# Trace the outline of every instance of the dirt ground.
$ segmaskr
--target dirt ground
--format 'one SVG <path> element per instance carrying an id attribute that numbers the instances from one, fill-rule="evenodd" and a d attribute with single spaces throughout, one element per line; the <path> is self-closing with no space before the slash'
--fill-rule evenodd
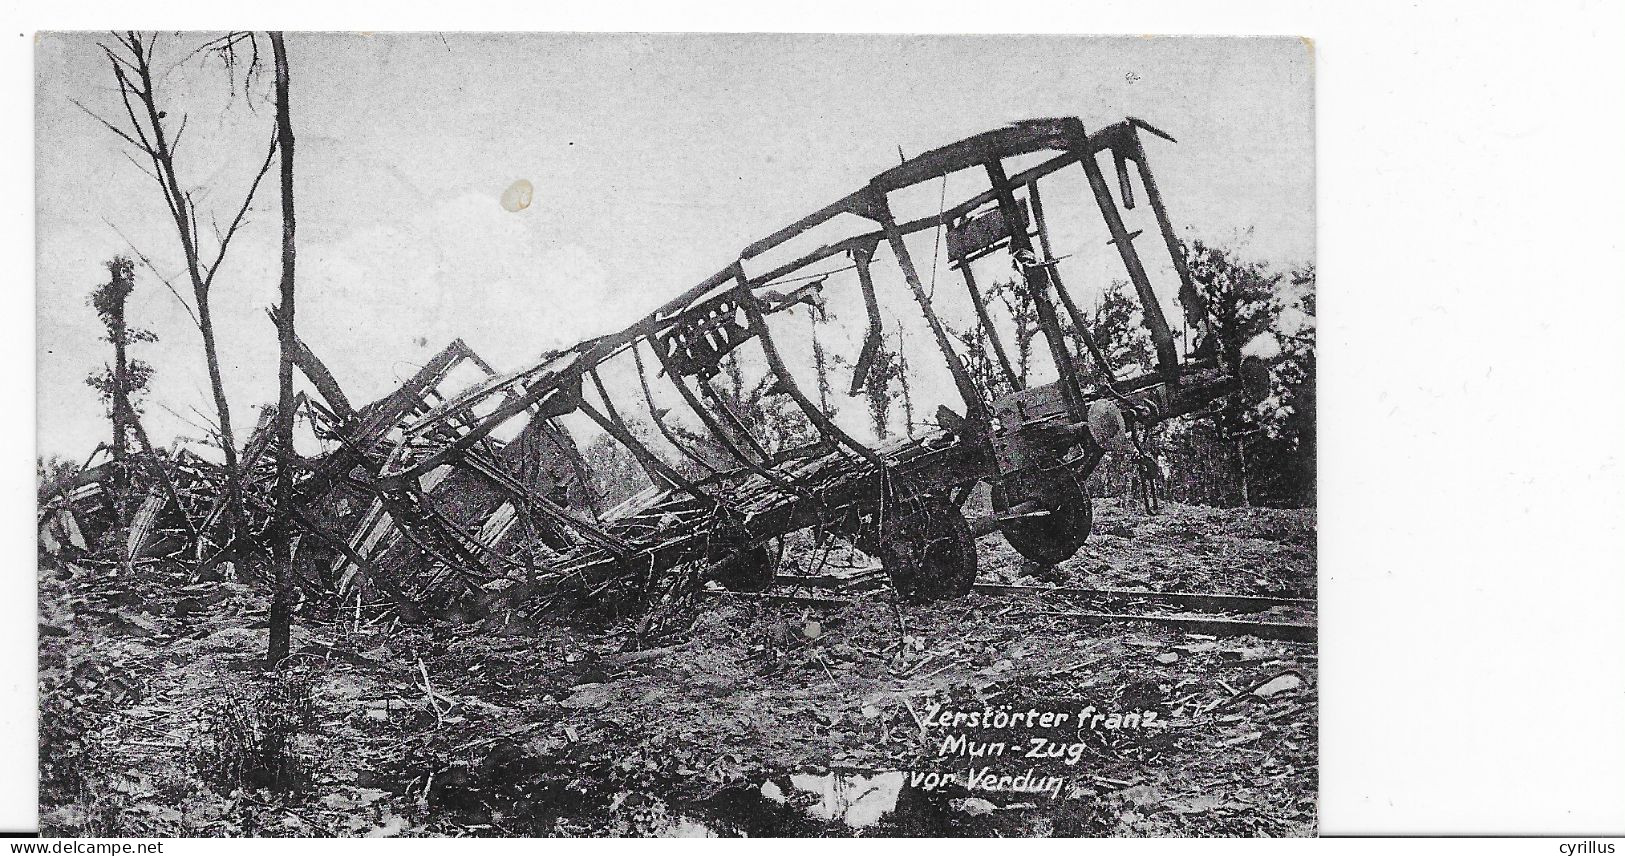
<path id="1" fill-rule="evenodd" d="M 1237 835 L 1302 836 L 1316 831 L 1317 654 L 1313 644 L 1191 635 L 1144 622 L 1084 627 L 1062 610 L 1026 599 L 979 594 L 928 606 L 899 605 L 885 587 L 858 595 L 849 606 L 817 607 L 721 595 L 705 598 L 691 625 L 645 649 L 630 649 L 628 628 L 534 627 L 505 615 L 415 627 L 303 622 L 295 631 L 296 655 L 273 679 L 261 675 L 266 603 L 259 590 L 233 582 L 177 586 L 155 570 L 126 573 L 41 562 L 42 827 L 56 835 L 817 835 Z M 1048 573 L 1020 558 L 996 535 L 981 539 L 982 582 L 1314 598 L 1314 512 L 1167 506 L 1153 518 L 1128 503 L 1097 499 L 1095 533 L 1076 557 Z"/>

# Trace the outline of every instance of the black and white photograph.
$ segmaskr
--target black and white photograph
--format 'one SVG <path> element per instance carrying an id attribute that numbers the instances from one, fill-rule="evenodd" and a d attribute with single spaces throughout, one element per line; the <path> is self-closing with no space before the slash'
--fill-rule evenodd
<path id="1" fill-rule="evenodd" d="M 36 47 L 39 701 L 39 824 L 46 835 L 94 837 L 771 836 L 1311 836 L 1317 833 L 1316 325 L 1314 44 L 1298 38 L 168 32 L 42 33 Z"/>
<path id="2" fill-rule="evenodd" d="M 13 1 L 0 10 L 0 170 L 10 288 L 0 288 L 0 448 L 0 504 L 0 837 L 11 856 L 189 856 L 196 851 L 602 848 L 712 849 L 730 837 L 925 850 L 1011 837 L 1036 854 L 1077 847 L 1235 852 L 1251 848 L 1564 856 L 1625 853 L 1625 394 L 1625 158 L 1625 8 L 1595 0 L 1078 4 L 610 2 L 587 4 L 106 3 Z"/>

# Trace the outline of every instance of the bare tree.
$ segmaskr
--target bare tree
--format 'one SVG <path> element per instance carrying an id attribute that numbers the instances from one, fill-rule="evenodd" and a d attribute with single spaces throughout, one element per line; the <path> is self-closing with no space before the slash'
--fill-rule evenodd
<path id="1" fill-rule="evenodd" d="M 202 336 L 227 484 L 228 545 L 234 545 L 241 524 L 243 500 L 236 446 L 229 408 L 224 389 L 210 303 L 211 289 L 232 240 L 244 221 L 262 179 L 268 172 L 278 141 L 273 134 L 264 159 L 232 220 L 223 231 L 211 216 L 214 245 L 211 262 L 201 245 L 199 218 L 192 191 L 181 180 L 176 153 L 188 124 L 184 113 L 175 118 L 162 106 L 152 65 L 157 36 L 128 32 L 112 34 L 114 43 L 99 45 L 109 62 L 125 115 L 110 122 L 77 102 L 73 102 L 135 148 L 141 157 L 125 155 L 159 186 L 169 217 L 176 229 L 193 298 L 187 309 Z M 222 46 L 213 42 L 214 49 L 230 52 L 233 41 Z"/>
<path id="2" fill-rule="evenodd" d="M 282 229 L 281 271 L 277 326 L 280 345 L 278 380 L 279 394 L 275 428 L 276 448 L 276 502 L 278 523 L 273 533 L 274 588 L 269 617 L 270 623 L 267 661 L 273 665 L 288 655 L 290 646 L 293 567 L 293 529 L 286 523 L 293 516 L 293 420 L 295 407 L 292 376 L 297 339 L 295 333 L 295 214 L 293 188 L 294 141 L 289 104 L 289 70 L 282 32 L 271 32 L 269 36 L 273 51 L 275 73 L 276 147 L 280 152 L 280 178 Z"/>

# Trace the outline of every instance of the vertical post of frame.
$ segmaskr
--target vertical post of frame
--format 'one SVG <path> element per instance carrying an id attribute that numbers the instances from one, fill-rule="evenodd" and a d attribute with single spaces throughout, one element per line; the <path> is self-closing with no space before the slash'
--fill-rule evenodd
<path id="1" fill-rule="evenodd" d="M 986 308 L 983 295 L 975 279 L 970 260 L 960 259 L 960 269 L 979 320 L 1011 389 L 1019 390 L 1024 388 L 1011 363 Z"/>
<path id="2" fill-rule="evenodd" d="M 851 252 L 856 268 L 868 318 L 868 326 L 860 354 L 855 364 L 849 395 L 856 396 L 869 382 L 873 362 L 882 343 L 883 324 L 870 266 L 877 243 L 855 248 Z"/>
<path id="3" fill-rule="evenodd" d="M 1132 237 L 1125 226 L 1108 184 L 1089 146 L 1087 134 L 1079 128 L 1073 142 L 1101 214 L 1141 303 L 1146 326 L 1151 335 L 1157 358 L 1159 373 L 1170 383 L 1177 381 L 1179 372 L 1177 356 L 1170 329 L 1144 267 L 1132 243 Z"/>
<path id="4" fill-rule="evenodd" d="M 1056 292 L 1073 323 L 1076 334 L 1091 354 L 1104 387 L 1115 395 L 1113 367 L 1090 331 L 1080 310 L 1062 281 L 1057 268 L 1057 261 L 1050 240 L 1047 224 L 1037 180 L 1027 184 L 1028 196 L 1039 235 L 1040 245 Z"/>
<path id="5" fill-rule="evenodd" d="M 904 238 L 892 214 L 883 188 L 871 185 L 870 216 L 878 221 L 907 283 L 925 318 L 967 410 L 967 419 L 976 426 L 978 432 L 984 431 L 989 421 L 986 403 L 975 386 L 963 362 L 954 350 L 944 327 L 933 309 L 905 244 Z"/>
<path id="6" fill-rule="evenodd" d="M 1207 324 L 1205 303 L 1193 283 L 1188 261 L 1165 208 L 1164 201 L 1148 163 L 1147 156 L 1139 136 L 1135 121 L 1131 119 L 1127 135 L 1132 144 L 1130 158 L 1134 160 L 1149 203 L 1171 256 L 1181 283 L 1180 298 L 1188 328 Z"/>
<path id="7" fill-rule="evenodd" d="M 1060 387 L 1070 412 L 1079 419 L 1083 416 L 1083 400 L 1076 362 L 1066 344 L 1062 326 L 1049 295 L 1049 270 L 1038 264 L 1020 214 L 1011 184 L 1000 160 L 995 156 L 984 165 L 1009 233 L 1010 251 L 1020 268 L 1033 303 L 1060 380 Z M 1032 263 L 1022 263 L 1023 258 L 1031 259 Z"/>

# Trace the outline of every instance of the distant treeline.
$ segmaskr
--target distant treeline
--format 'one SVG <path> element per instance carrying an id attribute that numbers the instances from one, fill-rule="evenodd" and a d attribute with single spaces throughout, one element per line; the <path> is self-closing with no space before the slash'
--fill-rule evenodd
<path id="1" fill-rule="evenodd" d="M 1160 495 L 1177 502 L 1218 506 L 1257 505 L 1304 508 L 1315 504 L 1315 374 L 1315 271 L 1313 263 L 1284 272 L 1242 257 L 1238 250 L 1193 242 L 1185 246 L 1193 282 L 1206 302 L 1223 362 L 1235 366 L 1245 359 L 1261 361 L 1268 370 L 1268 383 L 1261 388 L 1235 394 L 1208 415 L 1171 420 L 1154 429 L 1147 452 L 1158 458 Z M 1092 333 L 1125 360 L 1150 368 L 1150 349 L 1132 311 L 1097 314 Z M 1108 455 L 1089 482 L 1094 495 L 1119 496 L 1137 493 L 1138 468 L 1122 455 Z M 1127 306 L 1127 296 L 1108 293 L 1104 306 Z"/>
<path id="2" fill-rule="evenodd" d="M 1312 444 L 1306 448 L 1255 435 L 1227 436 L 1210 421 L 1189 422 L 1170 431 L 1172 439 L 1163 441 L 1157 455 L 1159 461 L 1158 494 L 1161 499 L 1185 504 L 1230 507 L 1245 505 L 1279 507 L 1312 507 L 1315 503 L 1315 463 Z M 1123 455 L 1107 455 L 1088 482 L 1091 496 L 1140 497 L 1138 468 Z"/>

